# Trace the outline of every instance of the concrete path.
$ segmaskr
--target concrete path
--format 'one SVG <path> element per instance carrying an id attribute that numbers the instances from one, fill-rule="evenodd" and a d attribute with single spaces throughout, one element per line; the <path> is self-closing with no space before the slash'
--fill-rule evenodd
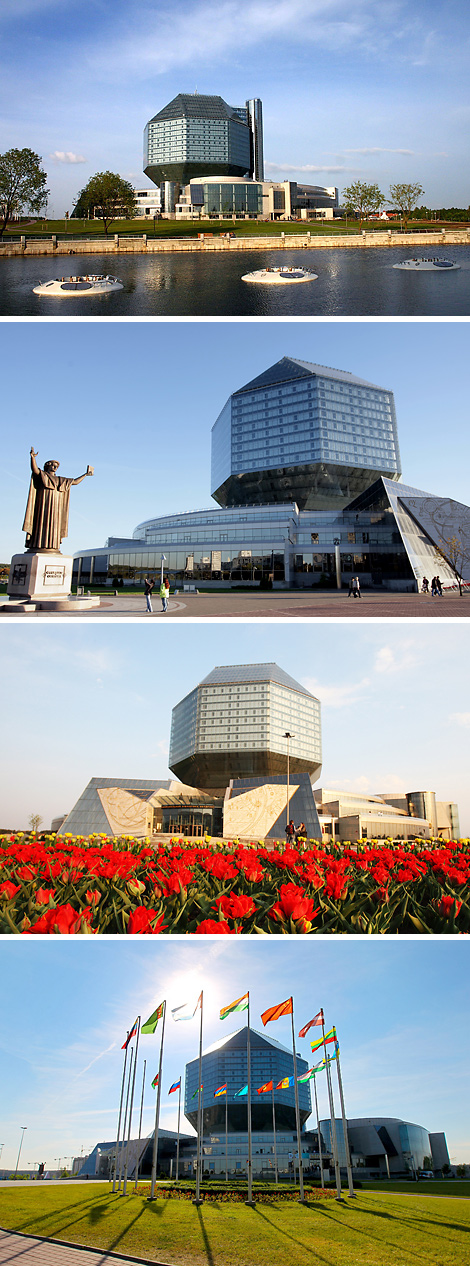
<path id="1" fill-rule="evenodd" d="M 119 1261 L 130 1266 L 139 1266 L 148 1259 L 131 1258 L 118 1254 L 111 1254 L 106 1251 L 75 1247 L 49 1240 L 44 1240 L 7 1231 L 0 1230 L 0 1266 L 14 1263 L 18 1266 L 106 1266 L 115 1266 Z"/>
<path id="2" fill-rule="evenodd" d="M 143 596 L 137 595 L 103 595 L 100 606 L 85 612 L 55 613 L 38 612 L 27 615 L 14 615 L 3 610 L 0 615 L 5 620 L 33 620 L 38 619 L 93 620 L 105 618 L 142 619 L 148 622 L 185 618 L 206 620 L 211 619 L 296 619 L 337 618 L 351 620 L 370 619 L 415 619 L 464 618 L 470 616 L 470 594 L 447 593 L 441 599 L 414 593 L 364 592 L 360 600 L 349 598 L 346 591 L 330 591 L 319 593 L 296 591 L 265 593 L 256 590 L 249 592 L 187 594 L 170 597 L 168 613 L 164 613 L 155 600 L 153 615 L 146 613 Z"/>

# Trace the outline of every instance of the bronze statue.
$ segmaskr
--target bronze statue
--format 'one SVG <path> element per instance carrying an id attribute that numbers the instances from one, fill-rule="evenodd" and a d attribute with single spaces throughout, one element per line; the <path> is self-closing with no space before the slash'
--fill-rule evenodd
<path id="1" fill-rule="evenodd" d="M 26 533 L 26 550 L 33 551 L 60 553 L 61 540 L 68 535 L 69 496 L 71 486 L 78 484 L 87 476 L 93 475 L 93 468 L 88 466 L 85 474 L 75 479 L 56 475 L 60 462 L 51 459 L 45 463 L 43 471 L 39 468 L 36 462 L 37 453 L 31 447 L 31 481 L 23 528 Z"/>

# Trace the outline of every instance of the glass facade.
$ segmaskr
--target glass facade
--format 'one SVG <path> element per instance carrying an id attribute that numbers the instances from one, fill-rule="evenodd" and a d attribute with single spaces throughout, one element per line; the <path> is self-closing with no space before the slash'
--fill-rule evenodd
<path id="1" fill-rule="evenodd" d="M 205 215 L 221 218 L 233 215 L 237 215 L 255 217 L 262 213 L 262 185 L 254 182 L 232 182 L 228 180 L 220 181 L 201 181 L 191 183 L 191 204 L 195 207 L 199 206 Z"/>
<path id="2" fill-rule="evenodd" d="M 251 159 L 251 136 L 249 123 L 217 96 L 206 96 L 197 94 L 179 94 L 146 125 L 144 133 L 144 171 L 157 185 L 170 180 L 185 184 L 194 176 L 215 174 L 241 176 L 252 172 Z"/>
<path id="3" fill-rule="evenodd" d="M 280 500 L 292 496 L 301 509 L 329 509 L 343 505 L 381 474 L 396 479 L 401 471 L 393 393 L 341 371 L 284 358 L 278 364 L 231 396 L 229 413 L 226 405 L 212 430 L 213 459 L 211 485 L 212 494 L 221 506 L 277 499 L 271 493 L 277 488 Z"/>
<path id="4" fill-rule="evenodd" d="M 210 1047 L 202 1056 L 202 1073 L 204 1118 L 204 1134 L 209 1131 L 225 1132 L 225 1096 L 215 1098 L 215 1091 L 227 1082 L 228 1123 L 229 1135 L 241 1131 L 246 1137 L 247 1123 L 247 1096 L 238 1097 L 237 1093 L 247 1084 L 247 1028 L 245 1027 Z M 293 1075 L 293 1053 L 279 1043 L 272 1042 L 250 1027 L 252 1128 L 254 1132 L 267 1131 L 272 1135 L 272 1093 L 258 1095 L 257 1089 L 272 1079 L 275 1087 L 282 1080 Z M 276 1129 L 295 1131 L 295 1100 L 293 1087 L 274 1091 L 276 1122 Z M 188 1121 L 196 1128 L 197 1120 L 198 1058 L 186 1065 L 184 1109 Z M 306 1082 L 298 1085 L 301 1125 L 305 1123 L 311 1112 L 310 1083 Z M 308 1063 L 297 1055 L 297 1075 L 307 1072 Z M 290 1140 L 292 1150 L 292 1132 Z"/>
<path id="5" fill-rule="evenodd" d="M 287 756 L 286 730 L 294 736 L 290 741 L 290 766 L 292 773 L 306 771 L 317 776 L 321 767 L 321 714 L 319 701 L 274 664 L 232 666 L 216 670 L 173 709 L 170 743 L 169 766 L 177 776 L 191 785 L 205 787 L 226 786 L 231 778 L 285 773 Z"/>

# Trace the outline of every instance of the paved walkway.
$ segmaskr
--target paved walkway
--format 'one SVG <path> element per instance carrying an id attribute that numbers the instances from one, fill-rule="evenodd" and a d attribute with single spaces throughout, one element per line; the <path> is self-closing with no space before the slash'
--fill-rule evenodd
<path id="1" fill-rule="evenodd" d="M 93 1251 L 85 1248 L 73 1247 L 50 1240 L 44 1240 L 7 1231 L 0 1230 L 0 1266 L 13 1263 L 17 1266 L 106 1266 L 116 1266 L 119 1261 L 131 1266 L 141 1266 L 143 1259 L 128 1258 L 120 1254 L 110 1254 L 105 1251 Z"/>
<path id="2" fill-rule="evenodd" d="M 0 611 L 2 619 L 32 620 L 37 619 L 94 620 L 104 618 L 140 618 L 148 622 L 172 618 L 209 619 L 255 619 L 292 618 L 313 619 L 325 618 L 356 619 L 432 619 L 461 617 L 470 617 L 470 594 L 466 593 L 461 599 L 458 593 L 445 594 L 441 599 L 414 593 L 364 592 L 360 600 L 349 598 L 346 591 L 330 591 L 319 593 L 296 591 L 266 593 L 256 590 L 249 592 L 186 594 L 170 598 L 168 613 L 164 613 L 155 600 L 153 615 L 146 613 L 143 596 L 120 594 L 116 597 L 111 594 L 103 595 L 100 606 L 85 612 L 55 613 L 38 612 L 30 615 L 16 615 Z"/>

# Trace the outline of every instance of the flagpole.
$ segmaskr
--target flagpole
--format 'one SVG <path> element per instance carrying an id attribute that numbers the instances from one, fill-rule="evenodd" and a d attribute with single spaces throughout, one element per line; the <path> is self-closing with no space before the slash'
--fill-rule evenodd
<path id="1" fill-rule="evenodd" d="M 251 1054 L 250 1031 L 250 996 L 248 990 L 248 1009 L 247 1048 L 247 1114 L 248 1136 L 248 1200 L 244 1203 L 254 1208 L 256 1202 L 253 1201 L 252 1184 L 252 1132 L 251 1109 Z"/>
<path id="2" fill-rule="evenodd" d="M 151 1190 L 149 1200 L 155 1199 L 155 1188 L 157 1164 L 160 1107 L 162 1074 L 162 1064 L 166 1011 L 166 999 L 163 1005 L 164 1009 L 163 1012 L 159 1064 L 158 1081 L 156 1101 L 155 1127 L 154 1134 L 154 1144 L 152 1162 L 151 1185 Z"/>
<path id="3" fill-rule="evenodd" d="M 324 1182 L 323 1163 L 321 1145 L 321 1138 L 319 1117 L 318 1102 L 316 1083 L 316 1074 L 313 1078 L 314 1083 L 315 1103 L 316 1108 L 317 1126 L 318 1143 L 320 1166 L 321 1187 L 324 1188 Z"/>
<path id="4" fill-rule="evenodd" d="M 277 1156 L 276 1133 L 275 1107 L 274 1096 L 274 1082 L 273 1078 L 271 1083 L 272 1095 L 272 1107 L 273 1129 L 274 1152 L 275 1162 L 275 1180 L 277 1186 L 278 1184 L 278 1175 Z"/>
<path id="5" fill-rule="evenodd" d="M 334 1112 L 333 1092 L 332 1088 L 330 1067 L 326 1047 L 325 1037 L 324 1018 L 322 1018 L 322 1026 L 323 1042 L 326 1072 L 330 1112 L 332 1149 L 334 1162 L 336 1186 L 337 1193 L 336 1198 L 338 1201 L 342 1201 L 341 1188 L 341 1180 L 337 1145 L 336 1128 Z"/>
<path id="6" fill-rule="evenodd" d="M 120 1103 L 118 1119 L 117 1134 L 113 1176 L 113 1185 L 112 1190 L 114 1194 L 116 1188 L 117 1166 L 117 1161 L 119 1152 L 120 1132 L 124 1092 L 126 1068 L 128 1051 L 128 1043 L 129 1031 L 128 1031 L 126 1040 L 122 1079 Z"/>
<path id="7" fill-rule="evenodd" d="M 296 1123 L 298 1147 L 299 1171 L 299 1199 L 302 1204 L 304 1201 L 303 1167 L 302 1163 L 300 1121 L 300 1117 L 298 1088 L 296 1058 L 294 1022 L 293 999 L 291 997 L 292 1008 L 291 1012 L 292 1030 L 293 1054 L 294 1082 Z M 295 1161 L 294 1163 L 294 1181 L 295 1179 Z"/>
<path id="8" fill-rule="evenodd" d="M 126 1195 L 127 1189 L 128 1164 L 130 1147 L 131 1129 L 133 1106 L 138 1052 L 141 1018 L 139 1015 L 137 1022 L 137 1035 L 134 1060 L 132 1083 L 131 1096 L 129 1112 L 128 1135 L 128 1141 L 127 1146 L 123 1185 L 123 1195 Z"/>
<path id="9" fill-rule="evenodd" d="M 226 1137 L 226 1155 L 225 1178 L 226 1182 L 228 1182 L 228 1093 L 227 1086 L 225 1091 L 226 1107 L 225 1113 Z"/>
<path id="10" fill-rule="evenodd" d="M 200 1192 L 200 1159 L 202 1155 L 201 1148 L 201 1105 L 202 1083 L 202 1046 L 203 1024 L 203 991 L 201 991 L 200 998 L 200 1029 L 199 1052 L 198 1079 L 198 1101 L 197 1124 L 197 1144 L 196 1167 L 196 1188 L 194 1204 L 198 1207 L 201 1203 Z"/>
<path id="11" fill-rule="evenodd" d="M 144 1060 L 143 1069 L 142 1089 L 139 1128 L 139 1145 L 141 1138 L 141 1133 L 143 1110 L 144 1092 L 146 1072 L 146 1060 Z M 136 1168 L 135 1185 L 135 1190 L 137 1190 L 140 1161 L 140 1146 L 138 1152 Z"/>
<path id="12" fill-rule="evenodd" d="M 127 1125 L 127 1118 L 129 1099 L 130 1088 L 134 1054 L 134 1050 L 131 1046 L 130 1051 L 129 1071 L 128 1075 L 126 1099 L 123 1127 L 123 1134 L 119 1162 L 118 1189 L 120 1191 L 122 1178 L 124 1155 L 125 1144 Z"/>
<path id="13" fill-rule="evenodd" d="M 179 1179 L 179 1149 L 180 1127 L 180 1117 L 181 1095 L 181 1075 L 180 1078 L 179 1088 L 178 1109 L 178 1114 L 177 1137 L 177 1144 L 176 1167 L 176 1183 Z"/>
<path id="14" fill-rule="evenodd" d="M 341 1075 L 339 1053 L 339 1044 L 335 1041 L 336 1062 L 339 1092 L 342 1116 L 345 1147 L 347 1170 L 349 1194 L 349 1198 L 356 1198 L 354 1190 L 348 1137 L 347 1130 L 347 1122 L 345 1112 L 342 1079 Z M 336 1029 L 334 1031 L 336 1038 Z"/>

